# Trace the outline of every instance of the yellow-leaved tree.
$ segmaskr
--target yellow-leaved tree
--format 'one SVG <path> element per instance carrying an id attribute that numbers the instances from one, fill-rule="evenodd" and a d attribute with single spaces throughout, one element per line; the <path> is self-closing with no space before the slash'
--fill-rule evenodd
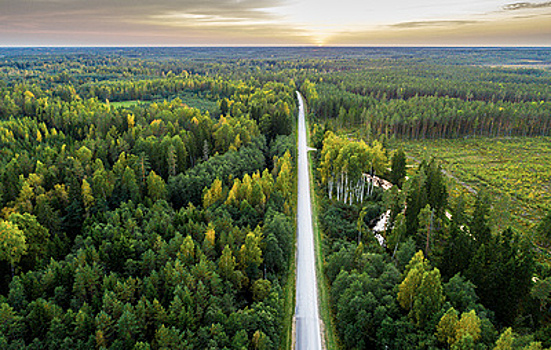
<path id="1" fill-rule="evenodd" d="M 443 343 L 447 343 L 449 348 L 455 341 L 456 339 L 456 333 L 457 323 L 459 322 L 458 313 L 452 306 L 442 317 L 439 322 L 437 328 L 436 335 L 439 341 Z"/>
<path id="2" fill-rule="evenodd" d="M 203 197 L 203 207 L 208 208 L 214 204 L 222 200 L 224 197 L 222 182 L 219 178 L 216 178 L 209 189 L 205 189 Z"/>
<path id="3" fill-rule="evenodd" d="M 19 262 L 21 258 L 27 251 L 26 239 L 23 231 L 22 231 L 13 223 L 9 221 L 0 220 L 0 259 L 9 262 L 12 268 L 12 276 L 14 273 L 14 265 Z"/>
<path id="4" fill-rule="evenodd" d="M 423 328 L 433 314 L 439 311 L 443 304 L 444 300 L 443 289 L 439 270 L 436 268 L 431 269 L 424 257 L 422 251 L 418 251 L 414 256 L 406 268 L 405 277 L 400 285 L 397 297 L 400 305 L 405 309 L 409 311 L 409 315 L 415 322 L 419 326 Z"/>

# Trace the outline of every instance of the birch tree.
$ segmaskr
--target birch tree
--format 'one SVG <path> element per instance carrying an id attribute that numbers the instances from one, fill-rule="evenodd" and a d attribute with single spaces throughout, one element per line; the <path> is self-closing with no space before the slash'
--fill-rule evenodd
<path id="1" fill-rule="evenodd" d="M 380 142 L 375 141 L 372 147 L 368 146 L 364 141 L 351 141 L 337 136 L 331 132 L 327 132 L 325 136 L 321 157 L 319 170 L 322 178 L 322 182 L 327 188 L 328 198 L 333 199 L 335 195 L 337 200 L 348 204 L 359 203 L 363 203 L 365 195 L 370 196 L 374 186 L 373 182 L 375 173 L 383 173 L 388 166 L 388 160 Z"/>

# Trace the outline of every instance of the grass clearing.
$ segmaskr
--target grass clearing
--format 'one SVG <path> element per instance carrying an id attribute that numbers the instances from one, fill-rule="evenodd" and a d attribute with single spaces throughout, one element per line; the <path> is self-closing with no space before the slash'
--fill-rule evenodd
<path id="1" fill-rule="evenodd" d="M 126 108 L 131 107 L 137 104 L 144 103 L 145 103 L 144 101 L 136 100 L 130 100 L 132 101 L 127 101 L 111 102 L 110 100 L 109 105 L 110 105 L 116 108 Z"/>
<path id="2" fill-rule="evenodd" d="M 546 210 L 551 209 L 551 137 L 516 137 L 514 138 L 486 138 L 450 139 L 415 141 L 403 141 L 403 147 L 407 154 L 419 160 L 433 157 L 440 161 L 444 169 L 448 171 L 453 177 L 478 191 L 483 190 L 489 195 L 493 202 L 494 208 L 494 224 L 507 224 L 498 222 L 507 219 L 507 212 L 510 212 L 510 224 L 523 232 L 529 232 L 534 225 L 541 220 Z M 473 197 L 468 191 L 456 188 L 451 195 L 456 196 L 461 192 Z"/>
<path id="3" fill-rule="evenodd" d="M 140 100 L 120 101 L 117 102 L 109 101 L 110 105 L 116 108 L 129 108 L 135 105 L 143 103 L 149 104 L 154 102 L 157 103 L 161 103 L 165 101 L 171 101 L 176 98 L 182 99 L 182 103 L 190 107 L 198 109 L 202 111 L 202 112 L 207 111 L 213 116 L 217 116 L 220 112 L 217 102 L 210 98 L 206 97 L 199 96 L 194 93 L 190 92 L 184 92 L 178 95 L 172 96 L 165 98 L 153 98 L 152 100 L 144 101 Z"/>

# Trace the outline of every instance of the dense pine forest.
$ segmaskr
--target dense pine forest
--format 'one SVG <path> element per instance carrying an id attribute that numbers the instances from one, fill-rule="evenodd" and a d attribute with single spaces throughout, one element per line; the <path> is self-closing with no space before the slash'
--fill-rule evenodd
<path id="1" fill-rule="evenodd" d="M 295 87 L 292 82 L 264 81 L 244 75 L 240 78 L 193 73 L 199 66 L 179 62 L 180 69 L 175 73 L 164 69 L 162 61 L 141 61 L 114 54 L 58 55 L 55 50 L 52 57 L 20 57 L 2 62 L 1 115 L 1 238 L 1 349 L 94 349 L 160 349 L 279 348 L 282 340 L 289 266 L 292 258 L 294 233 L 294 153 Z"/>
<path id="2" fill-rule="evenodd" d="M 425 149 L 430 142 L 482 141 L 488 154 L 509 139 L 536 145 L 534 160 L 544 157 L 551 134 L 551 51 L 547 49 L 453 48 L 57 48 L 1 49 L 0 57 L 0 349 L 286 349 L 290 348 L 294 287 L 296 176 L 296 90 L 303 94 L 308 106 L 316 203 L 320 226 L 318 244 L 322 252 L 320 286 L 327 294 L 324 318 L 328 349 L 542 349 L 551 347 L 551 220 L 549 196 L 530 197 L 530 188 L 506 185 L 515 206 L 530 200 L 538 201 L 536 212 L 520 225 L 492 219 L 514 211 L 486 187 L 459 191 L 462 173 L 450 177 L 440 159 Z M 547 193 L 551 175 L 546 169 L 537 169 L 538 178 Z M 387 179 L 393 186 L 385 190 L 375 179 Z"/>

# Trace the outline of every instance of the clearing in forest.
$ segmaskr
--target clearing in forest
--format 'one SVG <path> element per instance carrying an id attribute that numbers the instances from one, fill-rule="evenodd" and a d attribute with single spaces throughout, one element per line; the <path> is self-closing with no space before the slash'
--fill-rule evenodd
<path id="1" fill-rule="evenodd" d="M 498 228 L 511 225 L 525 232 L 541 219 L 547 209 L 551 208 L 551 150 L 551 137 L 540 137 L 526 138 L 518 137 L 516 138 L 480 138 L 448 139 L 417 141 L 406 141 L 403 146 L 407 154 L 415 159 L 420 160 L 431 156 L 441 161 L 443 168 L 459 181 L 477 190 L 483 189 L 489 196 L 494 207 L 492 220 L 494 225 Z M 467 192 L 463 186 L 457 185 L 452 192 L 454 196 Z"/>

